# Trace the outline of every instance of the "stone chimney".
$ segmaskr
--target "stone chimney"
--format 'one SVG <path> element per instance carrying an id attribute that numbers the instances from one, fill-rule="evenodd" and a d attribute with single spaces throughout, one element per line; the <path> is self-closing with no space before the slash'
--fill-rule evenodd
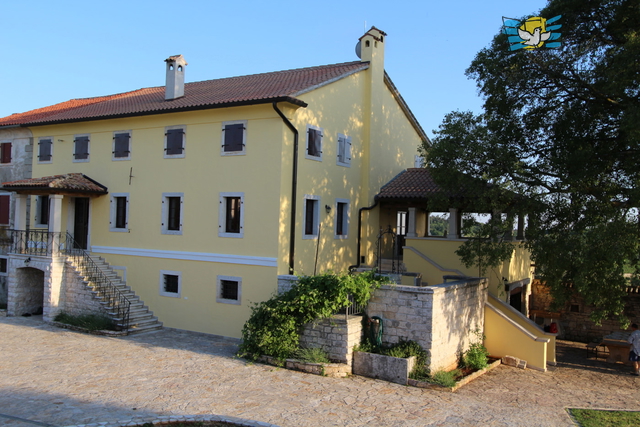
<path id="1" fill-rule="evenodd" d="M 182 55 L 174 55 L 165 60 L 166 64 L 166 79 L 165 100 L 173 100 L 184 96 L 184 80 L 185 66 L 188 65 Z"/>

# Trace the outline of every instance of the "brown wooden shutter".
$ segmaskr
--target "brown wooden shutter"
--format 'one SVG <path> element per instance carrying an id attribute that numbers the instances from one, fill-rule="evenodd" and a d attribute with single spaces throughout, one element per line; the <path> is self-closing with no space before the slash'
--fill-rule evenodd
<path id="1" fill-rule="evenodd" d="M 85 136 L 80 136 L 75 138 L 75 151 L 74 156 L 76 160 L 88 159 L 89 155 L 89 137 Z"/>
<path id="2" fill-rule="evenodd" d="M 12 143 L 1 143 L 0 163 L 5 164 L 11 163 L 11 157 Z"/>
<path id="3" fill-rule="evenodd" d="M 183 153 L 183 139 L 184 129 L 168 129 L 166 135 L 167 141 L 165 150 L 167 155 L 179 155 Z"/>
<path id="4" fill-rule="evenodd" d="M 0 225 L 9 225 L 10 221 L 10 195 L 0 195 Z"/>
<path id="5" fill-rule="evenodd" d="M 114 136 L 115 143 L 114 144 L 114 151 L 113 153 L 115 158 L 125 158 L 129 156 L 130 151 L 129 147 L 130 133 L 119 133 Z"/>
<path id="6" fill-rule="evenodd" d="M 243 151 L 244 147 L 243 141 L 244 133 L 245 128 L 243 124 L 231 124 L 225 126 L 224 152 L 234 152 Z"/>
<path id="7" fill-rule="evenodd" d="M 38 158 L 40 162 L 50 161 L 52 156 L 52 140 L 50 139 L 44 139 L 39 141 L 39 153 Z"/>

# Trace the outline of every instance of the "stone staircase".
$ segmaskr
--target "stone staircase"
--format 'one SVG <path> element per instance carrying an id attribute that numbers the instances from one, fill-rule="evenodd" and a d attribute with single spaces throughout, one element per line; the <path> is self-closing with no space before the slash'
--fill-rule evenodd
<path id="1" fill-rule="evenodd" d="M 158 320 L 144 303 L 124 281 L 111 267 L 104 259 L 98 256 L 90 254 L 89 256 L 95 264 L 104 274 L 127 300 L 131 303 L 130 307 L 129 318 L 128 334 L 137 334 L 159 330 L 162 328 L 163 324 Z M 117 313 L 110 311 L 109 303 L 100 301 L 107 313 L 117 321 Z M 101 299 L 98 291 L 91 291 L 96 299 Z M 83 276 L 81 269 L 74 265 L 74 267 L 80 276 Z M 90 282 L 85 282 L 87 287 L 91 288 Z"/>

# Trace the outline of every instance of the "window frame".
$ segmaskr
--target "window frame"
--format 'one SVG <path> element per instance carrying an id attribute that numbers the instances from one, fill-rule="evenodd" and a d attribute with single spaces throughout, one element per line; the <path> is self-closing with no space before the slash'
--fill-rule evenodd
<path id="1" fill-rule="evenodd" d="M 112 232 L 129 232 L 129 226 L 128 228 L 129 220 L 129 193 L 110 193 L 110 226 L 109 230 Z M 117 201 L 118 198 L 124 198 L 126 203 L 125 210 L 125 227 L 123 228 L 117 227 L 118 212 Z"/>
<path id="2" fill-rule="evenodd" d="M 124 130 L 122 131 L 113 131 L 112 148 L 112 161 L 124 161 L 131 160 L 131 151 L 132 145 L 131 141 L 132 137 L 132 130 Z M 128 134 L 128 138 L 127 155 L 126 157 L 116 157 L 116 135 Z"/>
<path id="3" fill-rule="evenodd" d="M 165 127 L 164 136 L 164 158 L 166 159 L 181 158 L 185 158 L 186 152 L 186 133 L 187 125 L 175 125 L 173 126 L 169 126 Z M 179 154 L 167 154 L 168 148 L 168 136 L 170 130 L 176 130 L 181 128 L 182 132 L 182 152 Z"/>
<path id="4" fill-rule="evenodd" d="M 10 141 L 2 141 L 4 142 L 0 142 L 0 165 L 5 166 L 9 166 L 13 164 L 13 143 Z M 4 154 L 5 154 L 5 147 L 6 147 L 9 146 L 8 161 L 7 160 Z"/>
<path id="5" fill-rule="evenodd" d="M 338 166 L 349 167 L 351 166 L 352 152 L 352 137 L 339 133 L 337 135 L 337 154 L 336 163 Z M 343 145 L 341 150 L 341 141 L 343 141 Z"/>
<path id="6" fill-rule="evenodd" d="M 244 203 L 244 192 L 221 192 L 219 195 L 219 222 L 218 235 L 219 237 L 242 238 L 244 237 L 244 216 L 245 212 Z M 227 208 L 228 198 L 240 198 L 240 215 L 239 222 L 240 229 L 239 233 L 226 231 L 227 217 Z"/>
<path id="7" fill-rule="evenodd" d="M 237 305 L 241 305 L 242 289 L 242 278 L 240 277 L 234 276 L 218 275 L 216 281 L 216 302 L 220 303 Z M 231 299 L 223 298 L 222 294 L 223 288 L 223 281 L 237 282 L 237 299 Z"/>
<path id="8" fill-rule="evenodd" d="M 182 288 L 182 271 L 160 270 L 159 285 L 159 292 L 160 296 L 163 296 L 173 298 L 181 298 Z M 165 276 L 178 276 L 178 287 L 177 292 L 167 292 L 165 289 Z"/>
<path id="9" fill-rule="evenodd" d="M 319 232 L 319 226 L 320 222 L 319 218 L 320 214 L 320 196 L 310 195 L 306 194 L 304 197 L 302 231 L 302 239 L 314 239 L 318 238 Z M 315 202 L 313 210 L 313 222 L 312 226 L 314 233 L 310 234 L 307 233 L 307 226 L 308 204 L 309 200 Z"/>
<path id="10" fill-rule="evenodd" d="M 322 161 L 323 155 L 323 141 L 324 137 L 323 133 L 323 129 L 317 126 L 312 125 L 308 124 L 306 127 L 306 131 L 305 158 L 312 160 L 318 161 Z M 319 155 L 316 156 L 309 154 L 310 143 L 310 139 L 309 135 L 312 130 L 318 133 L 318 137 L 320 141 L 319 144 Z"/>
<path id="11" fill-rule="evenodd" d="M 161 228 L 161 233 L 168 235 L 183 235 L 184 204 L 184 193 L 177 193 L 173 192 L 171 193 L 162 193 Z M 169 205 L 169 199 L 174 197 L 180 198 L 180 216 L 179 220 L 180 224 L 178 230 L 169 229 L 169 216 L 170 212 Z"/>
<path id="12" fill-rule="evenodd" d="M 0 261 L 0 276 L 7 276 L 9 275 L 8 271 L 9 267 L 9 257 L 5 255 L 0 255 L 0 260 L 6 260 L 4 261 L 5 267 L 4 271 L 3 272 L 2 266 L 2 262 Z"/>
<path id="13" fill-rule="evenodd" d="M 235 121 L 228 121 L 222 122 L 221 139 L 221 156 L 231 156 L 246 155 L 247 128 L 248 120 L 237 120 Z M 242 150 L 238 151 L 225 151 L 226 143 L 226 127 L 233 125 L 243 125 L 242 140 Z"/>
<path id="14" fill-rule="evenodd" d="M 74 145 L 73 150 L 73 163 L 90 162 L 90 153 L 91 139 L 90 134 L 79 134 L 75 135 L 73 141 Z M 78 153 L 77 152 L 78 146 L 77 148 L 78 138 L 87 138 L 86 158 L 77 158 Z"/>
<path id="15" fill-rule="evenodd" d="M 52 163 L 54 146 L 54 138 L 52 137 L 42 137 L 38 138 L 38 148 L 37 163 L 40 164 L 48 164 Z M 50 151 L 49 156 L 49 160 L 41 160 L 42 155 L 41 152 L 42 142 L 44 141 L 49 141 L 49 147 Z"/>
<path id="16" fill-rule="evenodd" d="M 50 214 L 50 197 L 47 195 L 36 196 L 36 210 L 35 215 L 34 228 L 47 228 L 47 230 L 49 226 Z M 47 222 L 42 222 L 42 217 L 41 217 L 43 201 L 45 197 L 47 200 Z"/>
<path id="17" fill-rule="evenodd" d="M 350 215 L 351 207 L 351 203 L 349 199 L 336 198 L 334 207 L 335 211 L 334 232 L 334 239 L 347 239 L 349 236 Z M 338 235 L 339 215 L 340 215 L 339 208 L 339 204 L 344 206 L 342 214 L 342 223 L 343 233 Z"/>

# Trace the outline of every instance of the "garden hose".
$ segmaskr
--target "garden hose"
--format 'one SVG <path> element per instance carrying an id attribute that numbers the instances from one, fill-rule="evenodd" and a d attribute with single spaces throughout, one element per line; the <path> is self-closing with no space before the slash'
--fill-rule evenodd
<path id="1" fill-rule="evenodd" d="M 380 347 L 382 345 L 383 325 L 383 319 L 378 316 L 374 316 L 370 318 L 369 337 L 370 342 L 376 346 L 376 347 Z"/>

